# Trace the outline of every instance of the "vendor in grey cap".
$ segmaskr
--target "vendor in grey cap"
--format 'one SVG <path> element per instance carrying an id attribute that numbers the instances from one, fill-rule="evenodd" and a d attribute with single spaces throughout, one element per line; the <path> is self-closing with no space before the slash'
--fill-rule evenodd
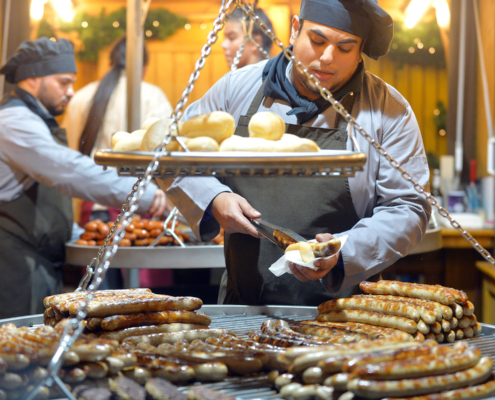
<path id="1" fill-rule="evenodd" d="M 213 178 L 178 178 L 173 182 L 162 182 L 163 186 L 170 185 L 166 194 L 187 219 L 197 236 L 207 240 L 216 235 L 222 226 L 225 230 L 225 253 L 227 270 L 218 299 L 226 303 L 256 305 L 261 304 L 316 305 L 333 298 L 346 297 L 356 292 L 360 282 L 377 278 L 383 270 L 408 253 L 421 241 L 425 233 L 431 210 L 429 203 L 357 132 L 357 142 L 368 158 L 364 168 L 353 177 L 306 177 L 302 178 L 274 177 L 232 177 L 219 181 Z M 387 54 L 393 37 L 393 20 L 374 0 L 303 0 L 299 16 L 293 16 L 290 42 L 294 56 L 338 99 L 364 129 L 422 185 L 428 186 L 429 173 L 420 131 L 413 110 L 401 94 L 378 77 L 366 71 L 362 53 L 375 59 Z M 221 110 L 231 113 L 237 123 L 236 135 L 248 136 L 247 125 L 255 112 L 270 111 L 285 119 L 287 133 L 314 140 L 322 150 L 353 150 L 348 124 L 320 94 L 319 90 L 281 53 L 277 57 L 230 72 L 221 79 L 199 100 L 189 106 L 183 117 L 183 121 L 200 114 Z M 347 235 L 347 241 L 337 256 L 317 261 L 318 271 L 294 264 L 290 265 L 291 274 L 276 276 L 269 270 L 270 266 L 283 255 L 283 251 L 267 240 L 261 240 L 246 217 L 260 217 L 274 224 L 292 229 L 307 239 L 326 240 Z"/>
<path id="2" fill-rule="evenodd" d="M 73 226 L 71 196 L 118 208 L 124 203 L 136 180 L 132 178 L 120 178 L 114 170 L 104 170 L 88 157 L 68 148 L 64 130 L 59 128 L 54 116 L 61 114 L 74 93 L 73 84 L 76 79 L 76 67 L 72 43 L 64 39 L 53 41 L 46 38 L 23 42 L 16 52 L 0 70 L 8 82 L 16 84 L 14 91 L 5 97 L 0 105 L 0 276 L 0 319 L 44 312 L 43 298 L 62 291 L 61 267 L 64 263 L 66 242 L 70 240 Z M 143 196 L 140 210 L 162 216 L 166 206 L 166 199 L 162 190 L 152 185 Z"/>

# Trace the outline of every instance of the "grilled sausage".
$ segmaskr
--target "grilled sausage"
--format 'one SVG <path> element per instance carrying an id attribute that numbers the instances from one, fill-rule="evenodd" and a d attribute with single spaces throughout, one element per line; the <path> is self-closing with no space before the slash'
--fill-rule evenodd
<path id="1" fill-rule="evenodd" d="M 119 330 L 108 332 L 103 333 L 100 337 L 110 339 L 117 340 L 121 343 L 126 337 L 137 336 L 154 334 L 161 333 L 165 333 L 183 331 L 199 329 L 204 329 L 204 325 L 193 324 L 172 323 L 166 324 L 150 326 L 143 326 L 126 328 Z"/>
<path id="2" fill-rule="evenodd" d="M 360 289 L 366 293 L 371 294 L 385 294 L 409 297 L 414 297 L 426 300 L 436 301 L 445 305 L 450 305 L 456 303 L 465 304 L 468 300 L 467 295 L 462 291 L 437 285 L 430 285 L 393 281 L 381 280 L 377 282 L 360 282 Z"/>
<path id="3" fill-rule="evenodd" d="M 407 318 L 371 312 L 356 310 L 345 310 L 341 311 L 334 311 L 319 315 L 315 318 L 319 321 L 342 322 L 355 322 L 364 323 L 397 329 L 399 329 L 408 333 L 413 334 L 418 330 L 417 324 L 412 320 Z"/>
<path id="4" fill-rule="evenodd" d="M 465 346 L 455 349 L 451 349 L 447 352 L 437 351 L 429 355 L 425 355 L 400 361 L 393 361 L 376 364 L 363 365 L 352 370 L 352 373 L 362 379 L 379 380 L 394 380 L 416 378 L 446 374 L 450 374 L 470 368 L 477 364 L 481 357 L 481 350 L 472 348 L 467 351 Z M 435 349 L 442 350 L 441 345 Z"/>
<path id="5" fill-rule="evenodd" d="M 165 333 L 161 333 L 148 335 L 128 337 L 123 341 L 133 344 L 137 344 L 142 342 L 151 344 L 156 346 L 162 343 L 173 343 L 180 340 L 192 341 L 196 339 L 205 339 L 209 337 L 218 337 L 224 334 L 234 334 L 227 330 L 223 329 L 195 329 L 197 330 L 184 331 Z"/>
<path id="6" fill-rule="evenodd" d="M 463 306 L 463 314 L 469 316 L 474 314 L 474 310 L 475 310 L 474 306 L 472 302 L 468 300 Z"/>
<path id="7" fill-rule="evenodd" d="M 369 311 L 408 318 L 418 322 L 420 317 L 419 313 L 413 305 L 397 301 L 377 299 L 374 299 L 372 295 L 367 298 L 361 298 L 357 297 L 349 298 L 345 298 L 330 300 L 319 305 L 318 310 L 320 314 L 326 313 L 331 311 L 352 310 L 358 310 Z"/>
<path id="8" fill-rule="evenodd" d="M 456 318 L 458 319 L 462 318 L 464 314 L 463 307 L 460 305 L 456 303 L 455 303 L 450 306 L 451 307 Z"/>
<path id="9" fill-rule="evenodd" d="M 390 300 L 399 301 L 415 305 L 417 307 L 418 307 L 423 320 L 428 323 L 433 323 L 433 320 L 430 320 L 431 316 L 431 312 L 433 312 L 435 316 L 437 321 L 441 321 L 442 318 L 447 320 L 451 319 L 453 315 L 453 311 L 451 307 L 447 306 L 435 301 L 426 300 L 415 298 L 402 296 L 386 295 L 356 295 L 352 297 L 369 297 L 371 296 L 386 300 Z"/>
<path id="10" fill-rule="evenodd" d="M 487 398 L 495 395 L 495 380 L 494 379 L 482 384 L 464 388 L 421 396 L 418 396 L 406 398 L 387 398 L 382 400 L 478 400 Z"/>
<path id="11" fill-rule="evenodd" d="M 159 325 L 169 323 L 189 323 L 207 326 L 211 323 L 211 319 L 204 314 L 190 311 L 179 310 L 177 311 L 165 311 L 146 313 L 141 313 L 125 315 L 115 315 L 103 318 L 101 322 L 101 329 L 105 331 L 113 331 L 135 326 Z"/>
<path id="12" fill-rule="evenodd" d="M 346 322 L 337 322 L 315 321 L 303 321 L 299 324 L 314 326 L 323 327 L 368 335 L 372 339 L 376 339 L 386 337 L 393 337 L 397 339 L 401 338 L 405 341 L 410 340 L 410 336 L 405 332 L 398 329 L 383 327 L 360 323 Z"/>
<path id="13" fill-rule="evenodd" d="M 377 381 L 361 379 L 353 379 L 348 383 L 347 388 L 355 394 L 368 399 L 380 399 L 384 397 L 400 397 L 415 396 L 442 391 L 455 389 L 467 386 L 476 385 L 485 381 L 491 375 L 491 371 L 493 367 L 493 360 L 489 357 L 482 357 L 477 365 L 469 369 L 451 374 L 413 379 L 408 379 L 392 381 Z"/>

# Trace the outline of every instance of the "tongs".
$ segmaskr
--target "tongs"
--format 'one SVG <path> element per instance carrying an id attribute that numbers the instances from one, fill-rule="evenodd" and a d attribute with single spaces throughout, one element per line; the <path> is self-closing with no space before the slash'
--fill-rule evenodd
<path id="1" fill-rule="evenodd" d="M 278 247 L 284 250 L 291 244 L 306 240 L 305 238 L 291 230 L 268 222 L 260 218 L 251 218 L 247 217 L 251 223 L 261 235 L 273 243 Z"/>

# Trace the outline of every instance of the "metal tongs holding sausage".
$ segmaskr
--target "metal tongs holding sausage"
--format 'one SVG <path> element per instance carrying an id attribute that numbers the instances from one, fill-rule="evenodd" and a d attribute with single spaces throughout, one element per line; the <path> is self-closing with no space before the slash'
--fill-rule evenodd
<path id="1" fill-rule="evenodd" d="M 299 250 L 302 261 L 306 263 L 320 257 L 327 257 L 335 254 L 341 249 L 341 241 L 337 238 L 332 239 L 329 241 L 320 243 L 313 241 L 306 241 L 305 238 L 291 230 L 268 222 L 260 218 L 248 218 L 252 224 L 261 235 L 286 252 L 290 251 Z"/>

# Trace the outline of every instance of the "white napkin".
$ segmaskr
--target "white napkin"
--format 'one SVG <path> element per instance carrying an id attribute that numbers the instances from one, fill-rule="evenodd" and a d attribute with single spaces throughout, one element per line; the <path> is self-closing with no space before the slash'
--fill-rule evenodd
<path id="1" fill-rule="evenodd" d="M 304 263 L 301 258 L 299 250 L 294 251 L 290 251 L 286 253 L 278 260 L 269 267 L 269 269 L 274 275 L 279 276 L 283 275 L 285 273 L 292 273 L 289 267 L 289 263 L 292 262 L 306 267 L 314 270 L 318 270 L 318 268 L 314 266 L 314 262 L 322 258 L 317 258 L 308 263 Z M 349 235 L 345 235 L 339 238 L 341 242 L 341 249 L 343 248 L 348 236 Z M 328 259 L 332 257 L 338 256 L 340 250 L 335 254 L 322 259 Z M 316 240 L 312 240 L 308 242 L 316 242 Z"/>

